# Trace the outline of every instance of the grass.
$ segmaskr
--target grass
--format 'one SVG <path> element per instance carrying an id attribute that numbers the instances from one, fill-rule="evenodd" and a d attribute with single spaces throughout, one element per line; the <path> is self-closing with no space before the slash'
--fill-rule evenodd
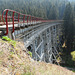
<path id="1" fill-rule="evenodd" d="M 29 57 L 28 54 L 28 52 L 31 57 L 32 55 L 33 54 L 29 51 L 30 52 L 24 51 L 22 51 L 27 49 L 24 48 L 24 44 L 20 43 L 21 42 L 16 42 L 16 45 L 14 49 L 9 40 L 4 42 L 1 41 L 4 41 L 0 39 L 0 51 L 2 51 L 0 57 L 0 75 L 9 75 L 11 73 L 13 75 L 73 75 L 73 72 L 70 71 L 64 68 L 63 67 L 48 63 L 42 62 L 33 61 L 30 59 L 33 59 Z"/>
<path id="2" fill-rule="evenodd" d="M 26 72 L 28 73 L 21 74 L 24 75 L 34 75 L 30 72 Z"/>
<path id="3" fill-rule="evenodd" d="M 75 72 L 75 70 L 71 70 L 74 72 Z"/>
<path id="4" fill-rule="evenodd" d="M 4 54 L 3 53 L 3 51 L 0 51 L 0 55 Z"/>
<path id="5" fill-rule="evenodd" d="M 28 53 L 32 58 L 32 52 L 28 51 Z"/>

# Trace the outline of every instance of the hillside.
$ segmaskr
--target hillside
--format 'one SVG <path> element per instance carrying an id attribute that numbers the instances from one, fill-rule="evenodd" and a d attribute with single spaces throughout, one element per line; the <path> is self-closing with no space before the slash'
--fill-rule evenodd
<path id="1" fill-rule="evenodd" d="M 62 19 L 63 18 L 63 14 L 67 3 L 68 3 L 68 0 L 0 0 L 0 14 L 2 14 L 3 10 L 6 9 L 10 9 L 15 10 L 22 13 L 31 15 L 44 18 L 47 19 Z"/>
<path id="2" fill-rule="evenodd" d="M 0 75 L 75 75 L 75 73 L 73 73 L 73 72 L 68 70 L 64 68 L 53 64 L 48 64 L 50 63 L 46 64 L 48 63 L 34 61 L 29 55 L 25 48 L 24 47 L 23 43 L 17 42 L 15 43 L 17 44 L 11 43 L 13 42 L 4 41 L 0 39 Z"/>

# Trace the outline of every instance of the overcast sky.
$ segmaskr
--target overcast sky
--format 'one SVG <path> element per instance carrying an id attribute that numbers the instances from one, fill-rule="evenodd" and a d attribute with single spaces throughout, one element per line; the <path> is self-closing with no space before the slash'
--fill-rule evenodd
<path id="1" fill-rule="evenodd" d="M 75 0 L 68 0 L 71 1 L 75 1 Z"/>

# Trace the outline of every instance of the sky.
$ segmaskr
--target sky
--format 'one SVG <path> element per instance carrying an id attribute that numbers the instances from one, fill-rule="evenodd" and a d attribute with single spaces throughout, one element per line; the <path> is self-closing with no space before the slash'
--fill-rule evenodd
<path id="1" fill-rule="evenodd" d="M 75 0 L 68 0 L 71 1 L 75 1 Z"/>

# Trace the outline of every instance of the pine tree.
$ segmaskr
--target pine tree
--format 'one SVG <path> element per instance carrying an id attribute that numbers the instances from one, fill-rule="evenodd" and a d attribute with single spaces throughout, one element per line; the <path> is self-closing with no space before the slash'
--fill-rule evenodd
<path id="1" fill-rule="evenodd" d="M 67 4 L 65 9 L 64 16 L 64 34 L 66 42 L 67 49 L 66 53 L 70 53 L 73 49 L 73 14 L 71 4 L 69 4 L 71 3 Z"/>
<path id="2" fill-rule="evenodd" d="M 49 18 L 50 19 L 54 20 L 58 19 L 58 11 L 56 7 L 54 6 L 53 5 L 50 11 Z"/>

